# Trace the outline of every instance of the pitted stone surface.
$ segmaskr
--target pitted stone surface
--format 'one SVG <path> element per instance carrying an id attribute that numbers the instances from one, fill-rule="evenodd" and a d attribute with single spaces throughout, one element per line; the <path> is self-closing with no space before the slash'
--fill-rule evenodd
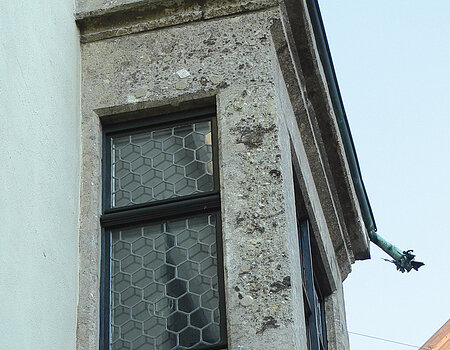
<path id="1" fill-rule="evenodd" d="M 154 31 L 131 36 L 117 38 L 86 44 L 82 49 L 84 62 L 83 75 L 90 78 L 85 85 L 83 99 L 89 104 L 95 102 L 91 109 L 130 104 L 151 100 L 163 101 L 172 98 L 180 97 L 180 93 L 176 87 L 179 81 L 185 82 L 182 94 L 190 94 L 209 91 L 213 94 L 227 86 L 238 85 L 258 84 L 270 81 L 270 56 L 261 54 L 260 50 L 267 51 L 269 44 L 269 33 L 267 28 L 270 23 L 265 12 L 239 17 L 233 17 L 226 20 L 197 23 L 181 27 L 175 27 L 162 31 Z M 183 69 L 189 71 L 191 75 L 182 79 L 175 73 Z M 140 89 L 145 89 L 149 92 L 142 97 L 136 97 L 136 92 Z M 253 21 L 251 28 L 241 19 L 248 17 Z"/>
<path id="2" fill-rule="evenodd" d="M 77 21 L 81 34 L 81 41 L 86 42 L 93 41 L 145 31 L 196 21 L 231 15 L 243 12 L 257 11 L 266 8 L 278 6 L 277 0 L 150 0 L 107 0 L 87 1 L 79 0 L 76 15 Z"/>
<path id="3" fill-rule="evenodd" d="M 225 265 L 231 267 L 244 266 L 240 269 L 235 268 L 228 276 L 228 285 L 234 292 L 227 297 L 230 310 L 238 309 L 240 305 L 245 305 L 246 312 L 229 314 L 229 323 L 247 331 L 236 335 L 237 343 L 242 342 L 253 349 L 265 343 L 261 339 L 269 339 L 274 330 L 280 334 L 292 331 L 292 296 L 290 288 L 276 291 L 270 286 L 290 275 L 291 268 L 287 243 L 282 178 L 280 170 L 280 152 L 278 136 L 278 118 L 273 87 L 269 84 L 267 87 L 255 86 L 239 89 L 228 89 L 219 94 L 219 109 L 228 112 L 221 121 L 221 132 L 227 136 L 227 144 L 234 142 L 238 146 L 235 152 L 222 152 L 222 183 L 225 184 L 222 192 L 224 237 L 225 243 Z M 247 130 L 264 130 L 248 138 L 248 146 L 242 141 L 242 137 L 247 134 Z M 286 348 L 294 348 L 293 343 L 286 343 Z M 292 335 L 286 335 L 286 340 L 292 342 Z M 260 338 L 262 343 L 251 341 Z M 249 297 L 253 299 L 250 304 Z"/>

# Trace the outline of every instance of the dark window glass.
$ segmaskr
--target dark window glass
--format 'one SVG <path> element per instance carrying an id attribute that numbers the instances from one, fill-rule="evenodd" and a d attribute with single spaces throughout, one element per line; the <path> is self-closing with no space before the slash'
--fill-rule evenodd
<path id="1" fill-rule="evenodd" d="M 327 350 L 326 325 L 325 321 L 324 300 L 317 279 L 316 269 L 313 260 L 313 253 L 311 242 L 312 238 L 311 227 L 308 217 L 304 214 L 305 207 L 300 194 L 300 190 L 297 182 L 295 182 L 296 202 L 298 220 L 299 248 L 303 290 L 304 299 L 305 319 L 307 342 L 308 350 Z"/>
<path id="2" fill-rule="evenodd" d="M 161 350 L 177 347 L 194 348 L 199 345 L 216 344 L 220 342 L 220 320 L 216 236 L 216 216 L 211 214 L 155 223 L 130 229 L 121 229 L 111 230 L 111 307 L 112 349 L 120 350 L 124 343 L 130 344 L 134 350 L 142 344 L 152 345 Z"/>
<path id="3" fill-rule="evenodd" d="M 169 127 L 159 127 L 124 135 L 112 136 L 110 141 L 111 149 L 111 207 L 120 207 L 162 200 L 199 193 L 212 191 L 214 187 L 213 172 L 211 121 L 201 121 Z"/>
<path id="4" fill-rule="evenodd" d="M 305 320 L 308 345 L 308 349 L 314 350 L 327 349 L 326 332 L 325 315 L 322 295 L 314 273 L 314 270 L 311 247 L 310 226 L 308 219 L 302 219 L 299 225 L 299 239 L 300 245 L 301 265 L 305 310 Z"/>
<path id="5" fill-rule="evenodd" d="M 314 270 L 311 247 L 310 226 L 308 219 L 302 219 L 299 225 L 299 235 L 301 262 L 305 310 L 305 320 L 308 345 L 308 349 L 314 350 L 327 349 L 326 332 L 325 315 L 322 295 L 314 273 Z"/>
<path id="6" fill-rule="evenodd" d="M 103 228 L 101 350 L 135 349 L 156 350 L 189 349 L 217 349 L 226 348 L 226 330 L 223 283 L 223 270 L 220 225 L 220 197 L 217 191 L 218 181 L 214 135 L 215 131 L 213 116 L 191 121 L 181 121 L 177 124 L 164 125 L 159 118 L 159 125 L 128 125 L 110 130 L 105 127 L 104 201 L 105 209 L 101 219 Z"/>

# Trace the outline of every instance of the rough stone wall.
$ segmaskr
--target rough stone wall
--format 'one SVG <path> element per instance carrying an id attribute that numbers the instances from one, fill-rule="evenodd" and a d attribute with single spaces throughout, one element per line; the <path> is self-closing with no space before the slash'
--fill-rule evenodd
<path id="1" fill-rule="evenodd" d="M 329 347 L 329 350 L 345 350 L 349 349 L 349 340 L 347 328 L 344 301 L 344 293 L 342 284 L 339 284 L 336 290 L 326 298 L 325 303 L 326 322 L 327 330 L 327 338 Z"/>
<path id="2" fill-rule="evenodd" d="M 310 167 L 306 150 L 302 142 L 302 135 L 297 125 L 296 116 L 305 116 L 304 106 L 297 109 L 291 104 L 292 85 L 286 84 L 279 63 L 277 52 L 273 52 L 274 78 L 280 112 L 284 119 L 281 128 L 285 140 L 291 140 L 288 145 L 284 145 L 282 153 L 289 154 L 291 145 L 293 150 L 292 155 L 296 167 L 296 172 L 300 174 L 302 194 L 306 203 L 309 217 L 313 227 L 313 233 L 318 243 L 320 258 L 324 266 L 325 274 L 318 277 L 326 280 L 333 292 L 325 298 L 326 318 L 328 345 L 328 350 L 343 350 L 349 348 L 346 322 L 341 273 L 338 264 L 338 257 L 336 256 L 324 213 L 321 208 L 321 203 L 314 178 L 318 174 L 314 174 Z M 287 202 L 287 224 L 290 229 L 296 232 L 295 201 L 293 197 L 293 185 L 292 163 L 289 158 L 289 163 L 282 162 L 287 187 L 284 190 Z M 292 289 L 299 288 L 301 294 L 301 276 L 292 274 Z M 300 303 L 295 313 L 299 317 L 304 319 L 303 302 Z M 306 344 L 306 339 L 304 332 L 299 332 L 299 343 Z M 299 94 L 295 99 L 301 103 L 302 99 Z M 291 266 L 299 266 L 300 262 L 293 262 Z M 293 242 L 292 247 L 298 247 L 298 242 Z M 294 260 L 296 257 L 293 251 L 291 256 Z M 291 91 L 287 91 L 289 86 Z"/>
<path id="3" fill-rule="evenodd" d="M 298 265 L 292 266 L 291 254 L 298 254 L 298 248 L 292 247 L 295 242 L 290 236 L 297 233 L 287 230 L 283 171 L 281 164 L 279 113 L 277 109 L 271 61 L 270 25 L 278 16 L 278 10 L 267 10 L 234 17 L 228 17 L 87 43 L 82 46 L 83 86 L 82 99 L 83 167 L 82 210 L 80 248 L 81 259 L 78 349 L 92 349 L 98 345 L 98 290 L 100 229 L 97 216 L 101 211 L 100 203 L 101 181 L 100 173 L 101 143 L 100 117 L 106 120 L 115 114 L 154 106 L 172 105 L 216 95 L 219 136 L 227 314 L 230 347 L 244 345 L 248 349 L 300 349 L 298 333 L 303 327 L 301 318 L 294 314 L 294 305 L 301 305 L 301 288 L 291 289 L 291 274 L 298 271 Z M 184 68 L 190 74 L 182 78 L 176 73 Z"/>

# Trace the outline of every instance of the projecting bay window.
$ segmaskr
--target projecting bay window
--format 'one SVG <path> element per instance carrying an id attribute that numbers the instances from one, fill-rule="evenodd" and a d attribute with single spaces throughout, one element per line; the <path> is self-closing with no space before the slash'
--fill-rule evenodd
<path id="1" fill-rule="evenodd" d="M 212 110 L 201 110 L 195 112 L 152 118 L 144 122 L 123 124 L 104 128 L 104 194 L 104 213 L 101 219 L 103 229 L 102 270 L 102 283 L 101 348 L 114 350 L 135 349 L 226 349 L 226 331 L 224 298 L 219 185 L 215 117 Z"/>

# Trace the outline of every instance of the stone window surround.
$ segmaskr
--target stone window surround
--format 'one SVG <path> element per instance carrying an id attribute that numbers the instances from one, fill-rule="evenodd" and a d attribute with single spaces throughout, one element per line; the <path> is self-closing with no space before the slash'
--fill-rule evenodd
<path id="1" fill-rule="evenodd" d="M 220 198 L 217 192 L 219 178 L 218 174 L 217 159 L 218 150 L 217 150 L 215 105 L 211 108 L 201 109 L 190 109 L 186 112 L 158 115 L 153 121 L 147 114 L 137 115 L 136 122 L 130 120 L 117 126 L 113 123 L 112 129 L 103 123 L 103 138 L 107 138 L 103 144 L 105 148 L 104 155 L 111 147 L 112 141 L 108 140 L 109 136 L 113 138 L 118 134 L 123 135 L 127 132 L 131 134 L 135 131 L 140 130 L 141 134 L 146 131 L 153 130 L 167 130 L 169 124 L 169 128 L 175 128 L 179 126 L 192 125 L 208 121 L 210 128 L 210 139 L 214 145 L 213 155 L 214 169 L 211 179 L 214 178 L 214 187 L 203 192 L 170 197 L 171 204 L 161 210 L 161 198 L 141 203 L 129 203 L 117 207 L 110 203 L 112 193 L 104 189 L 104 194 L 103 203 L 104 209 L 109 210 L 124 211 L 133 214 L 129 206 L 134 204 L 142 207 L 148 204 L 152 204 L 145 213 L 128 215 L 129 226 L 134 226 L 138 222 L 142 222 L 143 217 L 155 219 L 155 215 L 162 221 L 176 212 L 176 218 L 180 219 L 180 215 L 190 217 L 204 211 L 207 213 L 216 216 Z M 215 243 L 219 248 L 217 255 L 219 279 L 220 304 L 224 307 L 223 273 L 222 268 L 223 264 L 221 235 L 219 228 Z M 115 216 L 114 212 L 104 213 L 101 220 L 104 231 L 110 232 L 112 224 L 124 224 L 123 215 Z M 107 349 L 110 340 L 108 334 L 100 334 L 100 348 Z M 103 178 L 106 182 L 106 187 L 111 187 L 110 180 L 104 177 L 112 175 L 107 164 L 102 164 L 106 173 Z M 103 318 L 107 318 L 104 312 L 110 310 L 104 303 L 100 307 Z M 226 340 L 225 327 L 221 326 L 222 337 Z M 105 281 L 105 276 L 101 276 L 103 284 L 108 283 L 108 273 Z M 226 325 L 226 319 L 223 313 L 221 319 L 222 325 Z M 102 323 L 100 333 L 109 327 Z M 104 266 L 109 266 L 109 261 L 103 261 Z M 108 296 L 103 293 L 103 299 L 109 300 Z M 197 201 L 199 195 L 203 198 L 201 202 Z M 205 200 L 209 206 L 205 211 Z M 106 156 L 106 161 L 111 160 L 110 156 Z M 102 256 L 109 255 L 104 251 Z M 220 220 L 220 214 L 216 218 Z M 144 226 L 150 224 L 146 222 Z M 108 242 L 109 238 L 104 238 Z"/>

